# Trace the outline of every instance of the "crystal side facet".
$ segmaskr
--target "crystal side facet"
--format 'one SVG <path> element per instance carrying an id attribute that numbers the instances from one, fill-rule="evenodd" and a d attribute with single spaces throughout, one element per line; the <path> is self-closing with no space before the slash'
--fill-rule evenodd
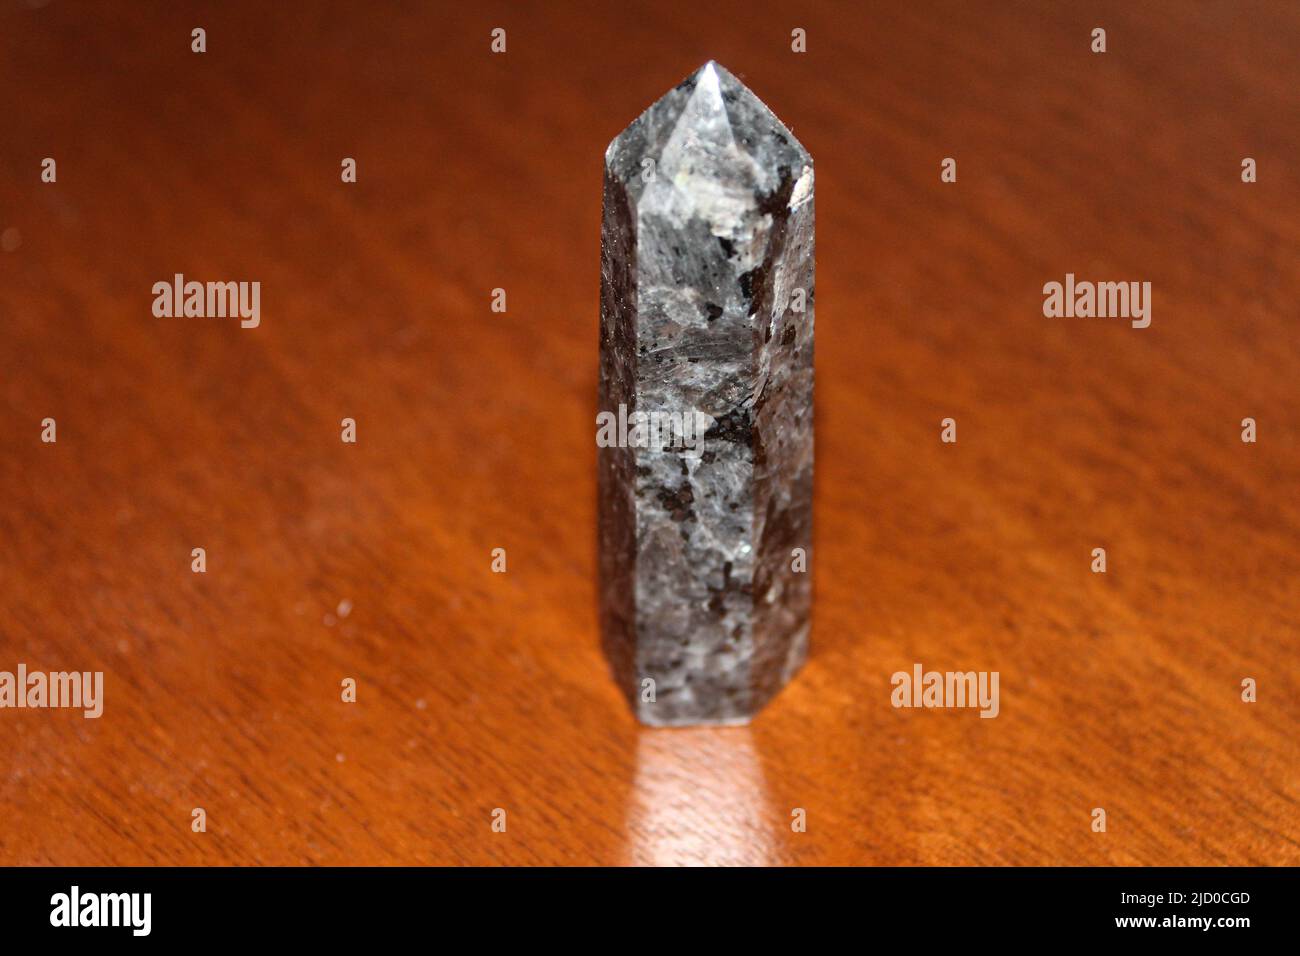
<path id="1" fill-rule="evenodd" d="M 805 660 L 809 625 L 813 450 L 814 208 L 812 158 L 766 106 L 729 72 L 710 61 L 653 105 L 610 143 L 605 159 L 602 233 L 599 409 L 609 413 L 703 414 L 704 440 L 693 447 L 660 448 L 636 442 L 598 449 L 602 640 L 616 680 L 642 722 L 657 725 L 745 723 L 788 681 Z"/>

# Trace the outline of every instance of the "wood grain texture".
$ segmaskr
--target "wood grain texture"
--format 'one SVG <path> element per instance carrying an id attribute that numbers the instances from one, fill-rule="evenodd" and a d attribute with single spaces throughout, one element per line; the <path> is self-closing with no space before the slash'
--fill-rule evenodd
<path id="1" fill-rule="evenodd" d="M 744 4 L 205 5 L 52 3 L 0 11 L 0 427 L 0 668 L 104 670 L 107 702 L 99 721 L 62 711 L 0 710 L 0 864 L 791 863 L 876 864 L 1300 864 L 1300 399 L 1297 8 L 1288 2 L 1103 4 Z M 813 654 L 803 674 L 747 729 L 639 730 L 610 682 L 595 630 L 594 441 L 600 161 L 606 144 L 636 113 L 710 56 L 737 72 L 796 131 L 818 168 L 818 453 Z M 1000 671 L 1001 716 L 891 708 L 889 675 L 920 661 L 928 668 Z M 262 282 L 262 326 L 151 316 L 152 284 L 174 275 Z M 1042 285 L 1065 276 L 1153 282 L 1153 325 L 1042 317 Z M 358 158 L 359 183 L 339 182 L 341 157 Z M 1107 28 L 1109 52 L 1089 53 L 1089 30 Z M 506 55 L 488 53 L 492 27 L 508 29 Z M 191 27 L 207 28 L 208 53 L 189 52 Z M 58 183 L 39 183 L 44 156 L 58 158 Z M 944 156 L 958 158 L 958 183 L 939 183 Z M 958 420 L 958 444 L 939 443 L 943 417 Z M 1239 181 L 1243 156 L 1258 160 L 1259 183 Z M 1259 420 L 1258 444 L 1240 442 L 1243 417 Z M 808 30 L 808 54 L 788 50 L 793 27 Z M 493 547 L 508 549 L 508 573 L 490 573 Z M 58 420 L 58 444 L 39 442 L 44 417 Z M 1092 807 L 1108 810 L 1108 833 L 1090 832 Z M 339 442 L 345 416 L 358 420 L 358 444 Z M 358 703 L 340 702 L 340 680 L 358 680 Z M 194 546 L 207 548 L 208 573 L 190 573 Z M 191 808 L 207 810 L 208 833 L 190 832 Z M 808 832 L 790 832 L 791 808 L 807 809 Z M 1259 703 L 1240 701 L 1245 676 L 1259 681 Z M 495 287 L 508 290 L 508 313 L 489 312 Z M 1097 546 L 1108 549 L 1108 574 L 1088 569 Z M 495 807 L 508 810 L 507 833 L 490 832 Z"/>

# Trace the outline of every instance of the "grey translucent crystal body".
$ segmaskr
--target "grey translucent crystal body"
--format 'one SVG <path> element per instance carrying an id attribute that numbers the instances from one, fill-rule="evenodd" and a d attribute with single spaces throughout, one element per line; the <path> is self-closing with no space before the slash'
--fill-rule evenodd
<path id="1" fill-rule="evenodd" d="M 814 210 L 812 158 L 766 106 L 730 73 L 711 61 L 651 106 L 610 144 L 605 159 L 601 278 L 600 411 L 706 415 L 703 441 L 690 448 L 684 439 L 668 447 L 600 447 L 598 476 L 602 633 L 614 676 L 641 722 L 658 725 L 746 722 L 788 681 L 805 660 L 809 625 L 813 454 Z"/>

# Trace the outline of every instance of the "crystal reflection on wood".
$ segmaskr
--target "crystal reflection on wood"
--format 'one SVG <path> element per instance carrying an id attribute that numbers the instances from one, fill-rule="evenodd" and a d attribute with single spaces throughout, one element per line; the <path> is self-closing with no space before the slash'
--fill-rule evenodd
<path id="1" fill-rule="evenodd" d="M 711 61 L 655 103 L 612 141 L 605 156 L 601 274 L 600 373 L 599 492 L 602 639 L 617 681 L 640 720 L 657 725 L 744 723 L 784 686 L 805 660 L 809 625 L 813 415 L 814 183 L 812 158 L 766 106 L 729 72 Z"/>

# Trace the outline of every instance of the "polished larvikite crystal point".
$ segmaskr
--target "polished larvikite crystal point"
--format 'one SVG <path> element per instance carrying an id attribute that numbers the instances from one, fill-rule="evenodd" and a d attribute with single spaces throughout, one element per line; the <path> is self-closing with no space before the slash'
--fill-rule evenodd
<path id="1" fill-rule="evenodd" d="M 601 274 L 599 462 L 599 521 L 603 641 L 616 679 L 643 723 L 662 725 L 746 722 L 787 682 L 805 660 L 809 625 L 813 448 L 813 367 L 814 199 L 812 159 L 790 132 L 752 92 L 722 67 L 710 61 L 653 105 L 612 141 L 605 156 Z"/>

